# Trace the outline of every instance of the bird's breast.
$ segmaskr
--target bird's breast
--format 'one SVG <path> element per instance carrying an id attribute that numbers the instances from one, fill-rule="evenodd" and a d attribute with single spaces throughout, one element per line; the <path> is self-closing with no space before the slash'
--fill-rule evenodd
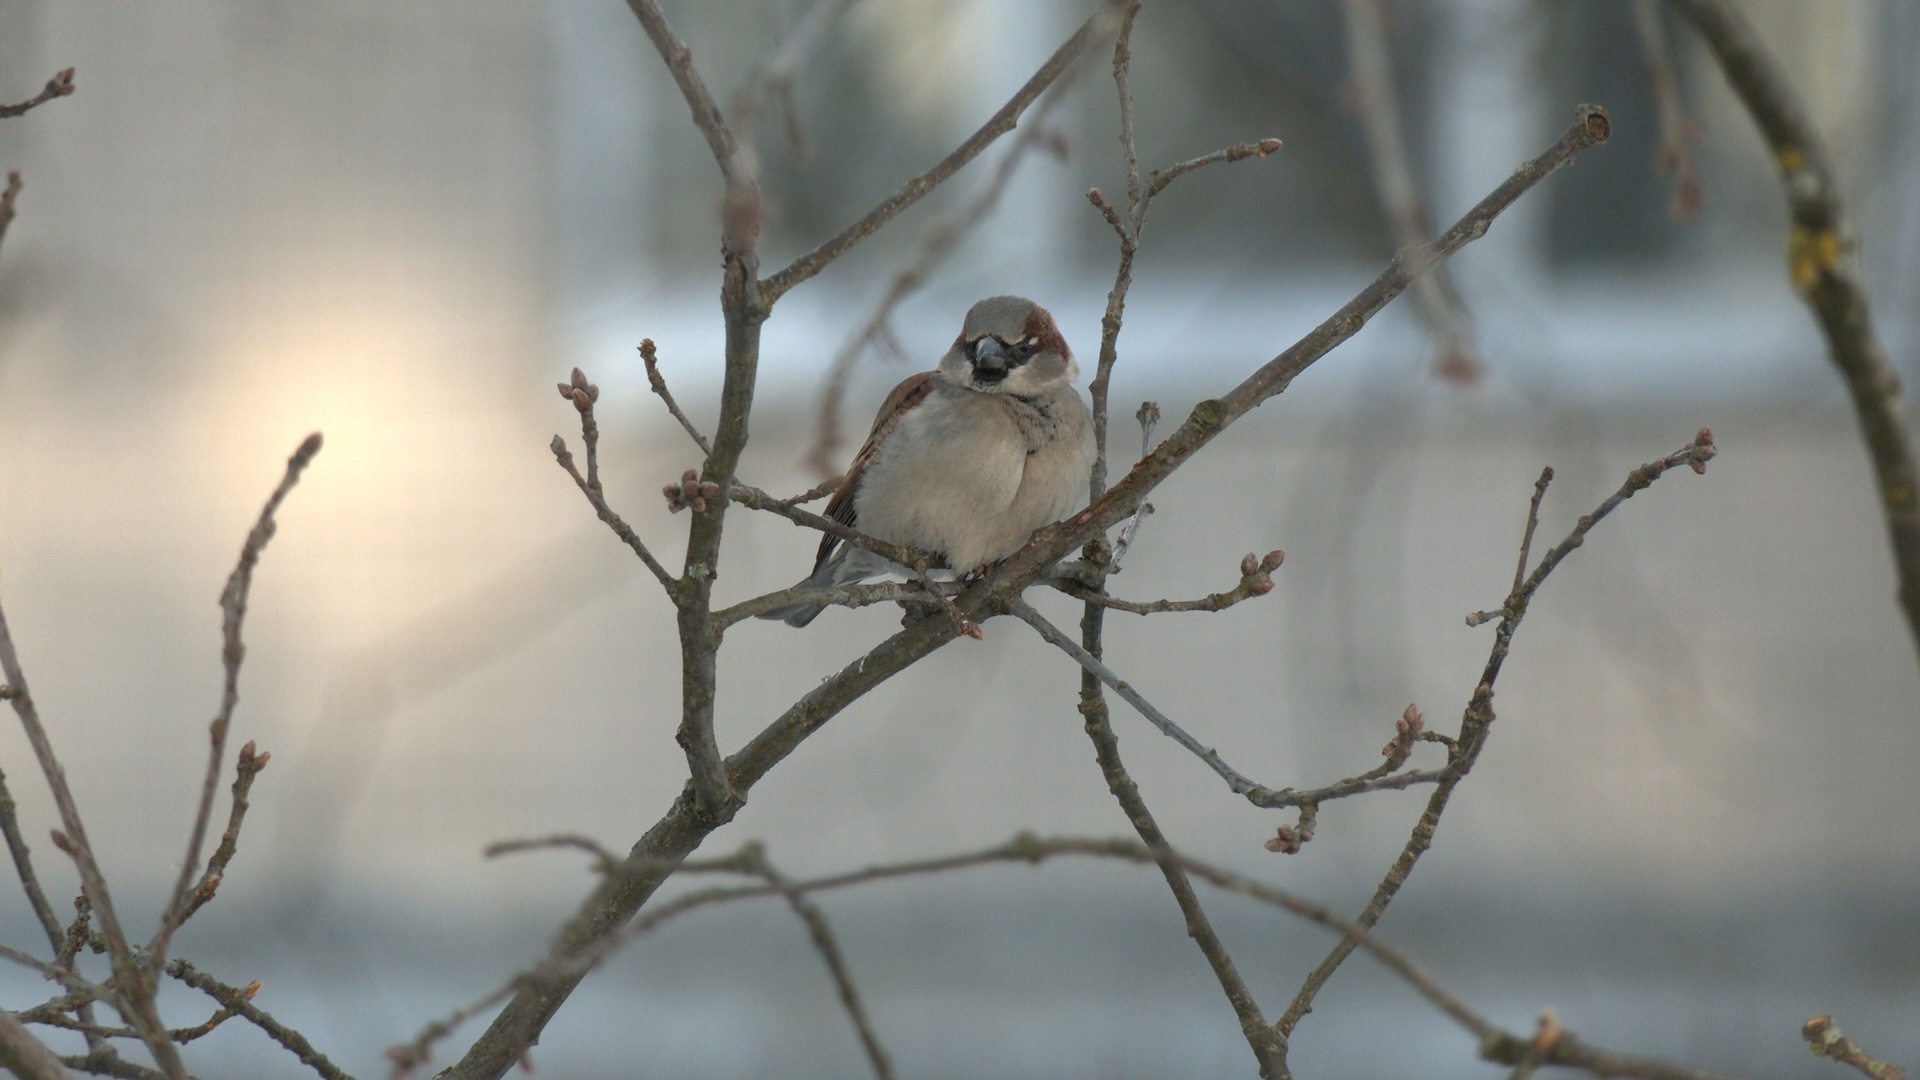
<path id="1" fill-rule="evenodd" d="M 864 472 L 854 503 L 859 527 L 877 537 L 943 554 L 953 568 L 963 570 L 1004 557 L 1023 544 L 1032 531 L 1063 514 L 1062 502 L 1072 502 L 1075 481 L 1053 451 L 1058 440 L 1034 440 L 1031 428 L 1004 401 L 965 390 L 931 396 L 902 420 Z M 1081 497 L 1085 490 L 1085 466 L 1079 466 L 1077 484 Z M 1077 447 L 1067 457 L 1079 459 Z"/>

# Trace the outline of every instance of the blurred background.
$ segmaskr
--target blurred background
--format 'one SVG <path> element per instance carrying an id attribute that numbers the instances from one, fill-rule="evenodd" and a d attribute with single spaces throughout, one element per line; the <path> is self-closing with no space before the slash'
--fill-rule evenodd
<path id="1" fill-rule="evenodd" d="M 236 736 L 272 751 L 232 871 L 176 950 L 229 982 L 264 981 L 258 1002 L 359 1076 L 385 1074 L 381 1051 L 531 962 L 591 882 L 575 856 L 481 857 L 490 840 L 571 830 L 623 849 L 663 812 L 683 781 L 672 609 L 553 464 L 546 443 L 578 422 L 551 387 L 576 364 L 601 386 L 602 465 L 614 505 L 673 566 L 686 529 L 657 493 L 698 456 L 649 393 L 633 347 L 649 335 L 682 402 L 710 430 L 720 378 L 715 173 L 684 106 L 630 12 L 614 0 L 0 2 L 0 100 L 27 99 L 59 68 L 77 66 L 77 94 L 0 124 L 0 163 L 26 180 L 0 259 L 0 600 L 126 921 L 151 927 L 183 851 L 220 684 L 218 595 L 247 529 L 301 437 L 322 429 L 327 446 L 288 503 L 254 586 Z M 1642 46 L 1626 0 L 1391 0 L 1385 34 L 1417 192 L 1443 225 L 1549 142 L 1585 100 L 1610 108 L 1615 138 L 1537 188 L 1448 268 L 1479 378 L 1454 378 L 1408 296 L 1165 484 L 1115 591 L 1142 600 L 1226 589 L 1243 552 L 1286 549 L 1273 594 L 1221 614 L 1109 618 L 1109 661 L 1228 760 L 1271 786 L 1315 786 L 1369 769 L 1409 700 L 1451 732 L 1492 640 L 1461 617 L 1503 597 L 1534 475 L 1556 468 L 1541 533 L 1556 539 L 1638 465 L 1713 427 L 1722 452 L 1706 477 L 1673 474 L 1604 523 L 1541 592 L 1501 680 L 1494 740 L 1381 929 L 1471 1005 L 1520 1031 L 1546 1006 L 1588 1041 L 1748 1076 L 1835 1076 L 1799 1042 L 1800 1021 L 1825 1011 L 1878 1056 L 1920 1064 L 1920 688 L 1867 465 L 1840 382 L 1783 272 L 1784 206 L 1760 139 L 1689 32 L 1666 25 L 1704 200 L 1676 221 Z M 1115 458 L 1132 454 L 1137 402 L 1158 399 L 1171 424 L 1301 335 L 1376 274 L 1397 244 L 1376 184 L 1336 0 L 1149 2 L 1134 35 L 1136 119 L 1145 168 L 1272 135 L 1281 153 L 1188 176 L 1153 204 L 1114 379 Z M 898 884 L 824 898 L 901 1075 L 927 1077 L 1250 1077 L 1253 1061 L 1158 875 L 1132 867 L 1053 864 Z M 710 853 L 759 837 L 791 875 L 998 843 L 1016 832 L 1125 835 L 1073 708 L 1077 671 L 1016 622 L 996 621 L 855 704 L 761 783 Z M 794 82 L 795 146 L 774 109 L 761 130 L 769 270 L 829 236 L 974 130 L 1092 9 L 1087 0 L 858 0 Z M 668 924 L 588 978 L 533 1055 L 544 1076 L 854 1076 L 866 1067 L 801 926 L 775 906 L 735 906 Z M 1096 53 L 1051 111 L 996 207 L 889 321 L 894 348 L 862 349 L 844 406 L 853 441 L 892 382 L 935 361 L 974 298 L 1015 291 L 1049 306 L 1090 373 L 1115 246 L 1083 192 L 1124 190 L 1107 58 Z M 1911 383 L 1920 299 L 1920 9 L 1902 0 L 1750 0 L 1741 6 L 1785 63 L 1834 154 L 1889 352 Z M 1136 777 L 1178 846 L 1355 912 L 1419 817 L 1423 790 L 1329 804 L 1303 853 L 1266 853 L 1275 825 L 1116 701 L 1115 721 Z M 927 234 L 987 191 L 1005 144 L 781 303 L 769 325 L 746 480 L 781 493 L 806 488 L 826 368 Z M 1298 1076 L 1495 1077 L 1466 1036 L 1363 957 L 1339 973 L 1293 1038 Z M 805 633 L 756 621 L 729 635 L 718 726 L 725 749 L 896 627 L 893 609 L 830 612 Z M 800 0 L 663 3 L 717 93 L 732 94 L 812 5 Z M 1331 940 L 1267 910 L 1215 896 L 1210 909 L 1266 1012 L 1276 1016 Z M 718 593 L 728 602 L 791 583 L 811 565 L 812 533 L 736 511 Z M 303 1075 L 257 1032 L 229 1023 L 188 1052 L 201 1077 Z M 22 736 L 1 724 L 0 757 L 31 842 L 56 820 Z M 25 949 L 40 939 L 23 899 L 0 888 L 0 936 Z M 34 849 L 57 904 L 74 891 L 71 869 L 41 840 Z M 48 996 L 37 976 L 7 968 L 0 989 L 14 1009 Z M 167 996 L 171 1022 L 198 1023 L 206 1003 Z"/>

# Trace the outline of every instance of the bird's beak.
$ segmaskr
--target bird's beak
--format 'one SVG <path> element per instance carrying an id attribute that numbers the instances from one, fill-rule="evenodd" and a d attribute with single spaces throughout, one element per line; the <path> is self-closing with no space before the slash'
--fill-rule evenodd
<path id="1" fill-rule="evenodd" d="M 974 344 L 972 351 L 972 361 L 976 377 L 988 382 L 996 382 L 1005 376 L 1008 370 L 1008 356 L 1003 345 L 997 339 L 990 337 L 984 337 Z"/>

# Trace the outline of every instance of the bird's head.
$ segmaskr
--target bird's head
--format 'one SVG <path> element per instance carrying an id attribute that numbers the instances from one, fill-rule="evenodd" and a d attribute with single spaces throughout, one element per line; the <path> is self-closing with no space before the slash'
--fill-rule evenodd
<path id="1" fill-rule="evenodd" d="M 1077 366 L 1050 313 L 1029 300 L 1011 296 L 996 296 L 979 301 L 969 310 L 958 338 L 939 366 L 947 380 L 976 392 L 1027 397 L 1044 393 L 1077 377 Z"/>

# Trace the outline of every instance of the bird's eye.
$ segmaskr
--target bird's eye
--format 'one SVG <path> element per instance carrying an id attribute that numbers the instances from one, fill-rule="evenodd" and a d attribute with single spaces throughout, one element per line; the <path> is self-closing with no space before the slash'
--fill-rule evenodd
<path id="1" fill-rule="evenodd" d="M 1030 339 L 1017 342 L 1007 348 L 1010 361 L 1015 364 L 1025 363 L 1032 355 L 1034 350 Z"/>

